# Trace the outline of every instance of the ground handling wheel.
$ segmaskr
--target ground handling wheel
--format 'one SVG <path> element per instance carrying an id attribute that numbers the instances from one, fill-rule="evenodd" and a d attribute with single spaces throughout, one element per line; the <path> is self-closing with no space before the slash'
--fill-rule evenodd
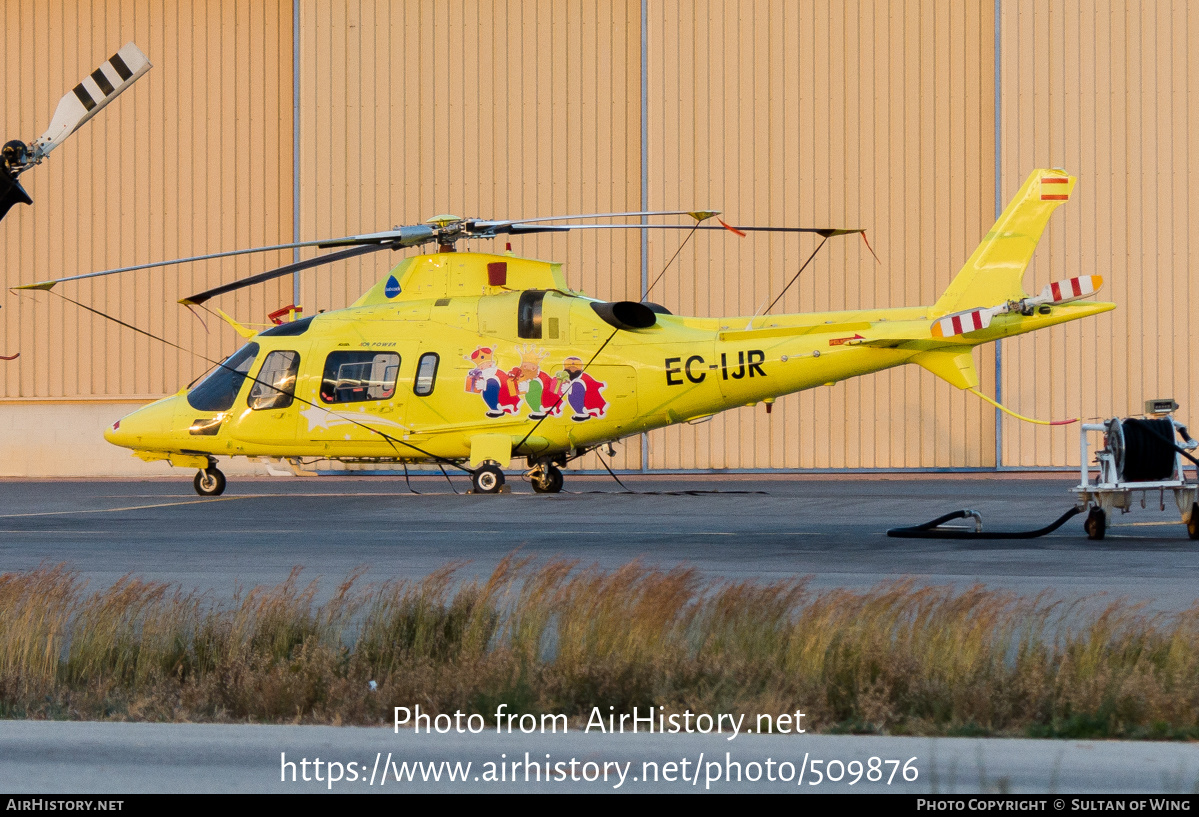
<path id="1" fill-rule="evenodd" d="M 539 475 L 533 477 L 532 482 L 533 489 L 537 493 L 557 493 L 561 491 L 564 483 L 564 478 L 560 469 L 552 463 L 547 463 L 543 467 Z"/>
<path id="2" fill-rule="evenodd" d="M 1193 503 L 1190 518 L 1186 525 L 1188 534 L 1191 540 L 1199 540 L 1199 503 Z"/>
<path id="3" fill-rule="evenodd" d="M 226 479 L 224 474 L 214 466 L 198 471 L 193 482 L 196 493 L 202 496 L 220 496 L 226 488 Z"/>
<path id="4" fill-rule="evenodd" d="M 1106 528 L 1106 515 L 1103 508 L 1092 508 L 1087 518 L 1084 523 L 1084 529 L 1086 530 L 1088 538 L 1092 540 L 1103 540 Z"/>
<path id="5" fill-rule="evenodd" d="M 488 461 L 472 472 L 472 478 L 473 492 L 491 494 L 500 492 L 505 482 L 503 471 L 495 464 Z"/>

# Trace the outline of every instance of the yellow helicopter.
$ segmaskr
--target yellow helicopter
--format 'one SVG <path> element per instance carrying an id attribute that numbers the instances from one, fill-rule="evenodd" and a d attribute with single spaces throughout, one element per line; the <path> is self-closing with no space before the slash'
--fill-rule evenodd
<path id="1" fill-rule="evenodd" d="M 454 251 L 457 240 L 579 229 L 646 228 L 803 231 L 827 239 L 861 230 L 704 225 L 715 212 L 690 212 L 694 224 L 561 224 L 567 217 L 508 221 L 469 220 L 449 216 L 384 232 L 290 246 L 349 247 L 199 293 L 180 302 L 195 305 L 226 292 L 353 255 L 437 243 L 437 252 L 406 258 L 349 308 L 298 318 L 254 334 L 225 316 L 249 341 L 193 386 L 120 419 L 105 432 L 106 439 L 146 460 L 199 469 L 193 484 L 200 495 L 219 495 L 227 483 L 216 462 L 220 456 L 442 464 L 470 472 L 475 493 L 498 493 L 514 460 L 524 459 L 534 491 L 553 494 L 563 488 L 562 466 L 580 455 L 628 436 L 900 365 L 914 362 L 962 390 L 979 385 L 971 350 L 981 344 L 1110 310 L 1116 305 L 1082 300 L 1100 288 L 1099 275 L 1049 284 L 1038 297 L 1023 293 L 1021 278 L 1053 210 L 1068 198 L 1076 180 L 1059 169 L 1034 170 L 940 299 L 931 306 L 797 314 L 709 318 L 677 316 L 647 301 L 602 302 L 569 289 L 560 264 L 500 254 Z M 113 270 L 27 285 L 21 289 L 49 289 L 59 282 L 123 271 Z"/>

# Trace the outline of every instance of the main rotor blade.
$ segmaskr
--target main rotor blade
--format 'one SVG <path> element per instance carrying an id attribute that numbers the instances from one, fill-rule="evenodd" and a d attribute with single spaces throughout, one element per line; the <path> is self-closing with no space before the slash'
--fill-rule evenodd
<path id="1" fill-rule="evenodd" d="M 316 242 L 317 246 L 324 248 L 370 244 L 388 244 L 396 248 L 404 248 L 430 242 L 437 239 L 437 229 L 432 226 L 422 224 L 399 227 L 393 230 L 384 231 Z"/>
<path id="2" fill-rule="evenodd" d="M 182 299 L 178 302 L 185 305 L 199 305 L 213 297 L 297 272 L 337 261 L 386 249 L 396 248 L 386 244 L 370 244 L 341 251 L 294 263 L 207 290 L 198 294 Z"/>
<path id="3" fill-rule="evenodd" d="M 472 225 L 477 228 L 483 227 L 524 224 L 567 220 L 609 218 L 632 218 L 658 216 L 689 215 L 694 211 L 638 211 L 634 212 L 620 212 L 596 214 L 587 214 L 541 217 L 526 219 L 487 220 L 471 220 Z"/>
<path id="4" fill-rule="evenodd" d="M 151 68 L 149 61 L 133 42 L 129 42 L 64 96 L 60 100 L 47 131 L 30 146 L 39 157 L 45 156 L 98 113 Z"/>
<path id="5" fill-rule="evenodd" d="M 727 230 L 725 226 L 684 224 L 635 224 L 626 224 L 565 225 L 557 228 L 562 230 L 599 229 L 636 229 L 713 230 Z M 763 227 L 730 225 L 733 229 L 741 231 L 779 232 L 790 233 L 813 233 L 826 238 L 851 234 L 865 233 L 865 229 L 817 228 L 791 227 Z"/>
<path id="6" fill-rule="evenodd" d="M 18 286 L 11 289 L 32 289 L 49 290 L 59 283 L 104 276 L 120 273 L 213 259 L 256 253 L 313 246 L 321 247 L 328 243 L 323 240 L 283 244 L 223 252 L 150 263 L 106 270 L 49 280 L 32 284 Z"/>

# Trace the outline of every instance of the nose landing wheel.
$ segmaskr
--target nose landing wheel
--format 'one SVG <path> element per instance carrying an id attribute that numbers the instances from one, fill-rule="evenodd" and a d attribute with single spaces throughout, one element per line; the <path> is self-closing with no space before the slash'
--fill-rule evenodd
<path id="1" fill-rule="evenodd" d="M 226 488 L 226 477 L 217 467 L 210 467 L 203 470 L 198 471 L 193 481 L 195 492 L 201 496 L 220 496 Z"/>

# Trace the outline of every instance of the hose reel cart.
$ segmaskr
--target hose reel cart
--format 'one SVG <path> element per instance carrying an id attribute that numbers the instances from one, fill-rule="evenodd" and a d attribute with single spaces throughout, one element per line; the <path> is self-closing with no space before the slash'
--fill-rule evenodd
<path id="1" fill-rule="evenodd" d="M 1165 510 L 1165 490 L 1171 490 L 1191 540 L 1199 539 L 1199 484 L 1187 481 L 1182 462 L 1183 457 L 1199 465 L 1199 461 L 1188 452 L 1199 446 L 1199 442 L 1191 438 L 1185 426 L 1174 420 L 1173 413 L 1179 406 L 1172 400 L 1150 400 L 1145 403 L 1145 418 L 1110 419 L 1101 424 L 1081 424 L 1081 483 L 1073 490 L 1078 494 L 1078 510 L 1090 510 L 1084 526 L 1090 540 L 1103 540 L 1109 516 L 1116 509 L 1125 514 L 1131 510 L 1134 492 L 1141 492 L 1141 504 L 1144 508 L 1146 493 L 1158 490 L 1160 510 Z M 1104 432 L 1104 447 L 1095 454 L 1098 471 L 1095 483 L 1090 482 L 1087 432 Z"/>

